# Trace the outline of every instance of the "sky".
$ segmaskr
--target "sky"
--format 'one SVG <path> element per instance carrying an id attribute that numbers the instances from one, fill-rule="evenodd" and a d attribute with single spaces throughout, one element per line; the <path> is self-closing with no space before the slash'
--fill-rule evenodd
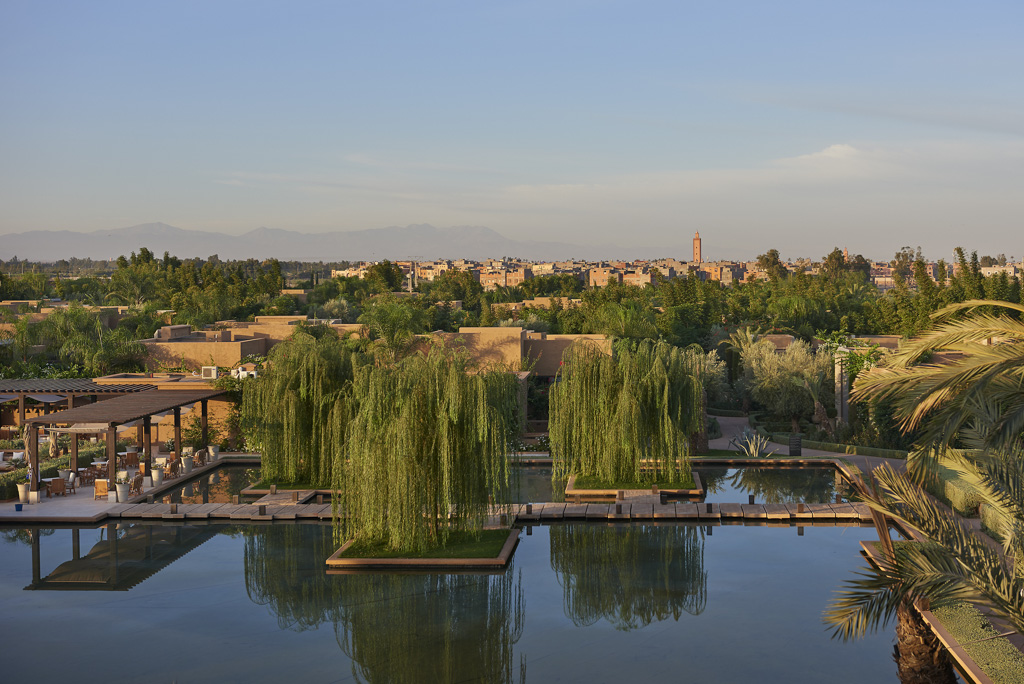
<path id="1" fill-rule="evenodd" d="M 520 2 L 259 1 L 81 2 L 3 0 L 0 4 L 0 235 L 33 230 L 103 230 L 159 221 L 182 228 L 239 234 L 261 226 L 319 233 L 424 223 L 441 227 L 479 224 L 520 239 L 647 246 L 667 256 L 688 256 L 694 231 L 702 234 L 705 259 L 753 257 L 775 247 L 786 257 L 820 257 L 836 246 L 883 260 L 905 245 L 920 246 L 929 259 L 947 258 L 956 245 L 991 255 L 1024 256 L 1024 2 L 766 2 L 547 0 Z"/>

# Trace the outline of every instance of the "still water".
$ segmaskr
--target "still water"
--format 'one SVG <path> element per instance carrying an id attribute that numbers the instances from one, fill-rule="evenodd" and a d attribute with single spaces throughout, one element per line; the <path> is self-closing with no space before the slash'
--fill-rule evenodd
<path id="1" fill-rule="evenodd" d="M 655 678 L 700 682 L 896 682 L 890 631 L 851 644 L 831 641 L 820 617 L 837 585 L 860 563 L 858 542 L 876 537 L 871 527 L 808 527 L 800 537 L 794 527 L 723 526 L 708 528 L 693 525 L 583 524 L 536 526 L 523 533 L 511 567 L 502 574 L 394 574 L 328 575 L 322 562 L 334 549 L 329 525 L 208 526 L 140 524 L 76 530 L 0 530 L 0 640 L 9 650 L 3 681 L 159 682 L 422 682 L 443 681 L 624 682 Z"/>
<path id="2" fill-rule="evenodd" d="M 781 467 L 772 468 L 744 467 L 738 468 L 701 466 L 694 469 L 706 490 L 706 496 L 699 500 L 711 503 L 747 503 L 749 494 L 753 494 L 757 503 L 826 503 L 834 501 L 837 494 L 846 502 L 849 486 L 834 467 Z M 552 480 L 552 467 L 532 466 L 518 468 L 513 489 L 513 501 L 519 503 L 564 502 L 565 480 Z"/>

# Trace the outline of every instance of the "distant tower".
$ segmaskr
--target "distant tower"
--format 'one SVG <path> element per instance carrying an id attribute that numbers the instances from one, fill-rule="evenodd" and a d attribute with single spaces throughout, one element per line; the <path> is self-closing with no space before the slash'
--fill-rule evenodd
<path id="1" fill-rule="evenodd" d="M 693 262 L 698 263 L 702 263 L 701 240 L 699 233 L 700 232 L 696 232 L 693 241 Z"/>
<path id="2" fill-rule="evenodd" d="M 849 257 L 848 248 L 844 248 L 843 252 L 844 262 L 849 262 Z"/>

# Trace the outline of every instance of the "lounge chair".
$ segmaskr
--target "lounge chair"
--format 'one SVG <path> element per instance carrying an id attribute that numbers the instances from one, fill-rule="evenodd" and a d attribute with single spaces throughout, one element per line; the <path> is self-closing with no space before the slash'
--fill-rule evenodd
<path id="1" fill-rule="evenodd" d="M 95 485 L 94 498 L 95 499 L 107 497 L 108 493 L 108 480 L 104 479 L 96 479 L 94 485 Z"/>

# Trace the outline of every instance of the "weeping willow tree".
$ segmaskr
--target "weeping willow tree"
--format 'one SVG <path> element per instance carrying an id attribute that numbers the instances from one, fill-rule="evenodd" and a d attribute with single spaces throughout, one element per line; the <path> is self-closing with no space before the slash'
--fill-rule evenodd
<path id="1" fill-rule="evenodd" d="M 550 436 L 556 477 L 567 477 L 572 474 L 596 476 L 606 481 L 655 482 L 684 482 L 690 479 L 688 435 L 699 431 L 703 420 L 701 400 L 703 392 L 693 356 L 667 343 L 642 341 L 634 349 L 620 348 L 612 358 L 591 343 L 577 343 L 567 351 L 562 369 L 550 396 Z"/>
<path id="2" fill-rule="evenodd" d="M 301 329 L 272 349 L 262 373 L 243 394 L 241 423 L 248 443 L 255 444 L 262 454 L 262 475 L 265 481 L 306 484 L 316 487 L 330 486 L 335 463 L 343 458 L 346 429 L 354 409 L 350 397 L 355 370 L 367 362 L 357 345 L 332 333 L 316 334 Z"/>
<path id="3" fill-rule="evenodd" d="M 349 403 L 359 408 L 352 411 L 346 435 L 346 460 L 337 460 L 333 485 L 338 494 L 333 500 L 334 519 L 339 539 L 357 538 L 386 544 L 394 550 L 420 550 L 429 546 L 443 546 L 452 530 L 481 530 L 489 513 L 489 504 L 506 505 L 511 499 L 509 445 L 517 427 L 518 382 L 514 374 L 500 371 L 470 372 L 466 353 L 437 346 L 428 353 L 416 353 L 392 365 L 367 366 L 357 370 Z"/>
<path id="4" fill-rule="evenodd" d="M 564 609 L 566 616 L 578 626 L 589 626 L 603 617 L 617 629 L 627 631 L 672 618 L 678 621 L 683 611 L 696 616 L 705 610 L 707 599 L 707 575 L 703 565 L 704 537 L 700 528 L 689 525 L 658 526 L 646 525 L 624 526 L 567 525 L 550 527 L 550 563 L 564 591 Z"/>
<path id="5" fill-rule="evenodd" d="M 352 659 L 353 676 L 357 681 L 417 684 L 421 682 L 513 682 L 513 650 L 521 635 L 524 623 L 524 610 L 521 576 L 510 569 L 501 575 L 475 574 L 438 574 L 420 575 L 381 573 L 340 576 L 345 591 L 339 602 L 340 618 L 334 625 L 340 648 Z M 519 679 L 525 682 L 525 664 L 520 662 Z"/>
<path id="6" fill-rule="evenodd" d="M 326 575 L 323 559 L 336 550 L 331 527 L 324 525 L 304 525 L 243 526 L 245 538 L 244 555 L 245 587 L 251 601 L 266 607 L 276 617 L 280 628 L 301 631 L 316 628 L 327 621 L 337 623 L 341 616 L 340 603 L 344 596 L 344 588 L 339 578 Z"/>

